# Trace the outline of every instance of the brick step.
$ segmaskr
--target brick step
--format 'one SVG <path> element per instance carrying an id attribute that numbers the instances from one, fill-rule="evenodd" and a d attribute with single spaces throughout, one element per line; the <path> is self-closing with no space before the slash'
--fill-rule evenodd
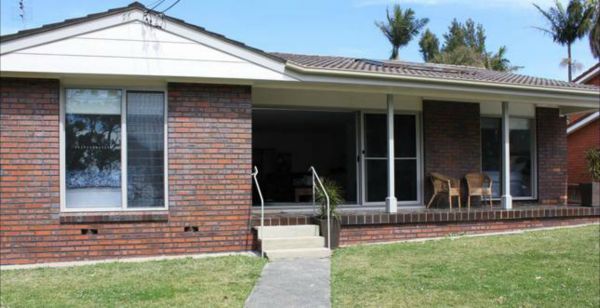
<path id="1" fill-rule="evenodd" d="M 290 237 L 270 238 L 266 238 L 262 240 L 262 247 L 264 250 L 287 249 L 315 248 L 321 248 L 325 247 L 325 238 L 320 236 L 306 236 L 304 237 Z"/>
<path id="2" fill-rule="evenodd" d="M 258 233 L 259 239 L 278 238 L 308 237 L 313 236 L 319 236 L 319 226 L 315 225 L 291 225 L 289 226 L 275 226 L 255 227 Z"/>
<path id="3" fill-rule="evenodd" d="M 291 249 L 285 249 L 265 250 L 265 255 L 270 261 L 283 259 L 306 258 L 328 258 L 331 254 L 331 250 L 324 247 L 319 248 L 313 248 Z"/>

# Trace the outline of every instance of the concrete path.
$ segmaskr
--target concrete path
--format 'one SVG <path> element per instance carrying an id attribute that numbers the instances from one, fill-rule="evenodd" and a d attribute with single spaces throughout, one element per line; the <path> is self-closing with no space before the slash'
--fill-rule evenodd
<path id="1" fill-rule="evenodd" d="M 298 259 L 282 260 L 270 262 L 264 268 L 261 277 L 246 302 L 245 307 L 249 308 L 264 307 L 331 307 L 330 298 L 330 262 L 329 258 L 316 259 L 303 258 Z"/>

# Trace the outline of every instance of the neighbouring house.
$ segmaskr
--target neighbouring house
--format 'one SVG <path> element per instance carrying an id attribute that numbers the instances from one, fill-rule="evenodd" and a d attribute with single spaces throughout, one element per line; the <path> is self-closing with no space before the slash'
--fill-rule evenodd
<path id="1" fill-rule="evenodd" d="M 307 171 L 313 165 L 321 177 L 336 181 L 344 189 L 344 203 L 340 208 L 341 244 L 442 236 L 453 233 L 476 233 L 599 221 L 600 208 L 554 207 L 567 203 L 567 150 L 566 115 L 597 109 L 599 87 L 468 67 L 340 57 L 264 52 L 175 18 L 158 14 L 137 3 L 124 7 L 2 36 L 0 40 L 0 177 L 0 258 L 3 265 L 213 252 L 247 251 L 257 247 L 257 234 L 252 228 L 261 222 L 259 197 L 250 175 L 254 165 L 259 171 L 257 178 L 265 200 L 264 225 L 310 225 L 312 213 L 312 174 Z M 429 176 L 434 171 L 460 180 L 469 172 L 486 172 L 493 180 L 493 208 L 476 203 L 468 211 L 464 205 L 466 185 L 462 184 L 463 207 L 450 209 L 445 197 L 435 201 L 432 209 L 424 209 L 432 194 Z M 283 227 L 270 230 L 271 234 L 285 236 Z"/>
<path id="2" fill-rule="evenodd" d="M 589 112 L 582 112 L 573 114 L 569 116 L 567 130 L 568 156 L 568 172 L 569 194 L 569 202 L 578 203 L 580 199 L 579 192 L 579 184 L 591 182 L 591 176 L 588 171 L 587 164 L 585 157 L 585 152 L 590 149 L 600 147 L 600 92 L 598 92 L 598 104 L 595 109 Z M 600 63 L 598 63 L 574 79 L 574 82 L 591 85 L 600 86 Z"/>

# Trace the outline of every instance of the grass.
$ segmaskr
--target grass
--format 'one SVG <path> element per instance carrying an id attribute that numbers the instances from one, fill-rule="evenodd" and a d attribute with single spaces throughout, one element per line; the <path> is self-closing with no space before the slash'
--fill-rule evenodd
<path id="1" fill-rule="evenodd" d="M 65 268 L 52 268 L 0 271 L 0 306 L 5 307 L 173 307 L 241 307 L 252 289 L 261 272 L 264 262 L 259 258 L 244 256 L 230 256 L 200 259 L 187 259 L 133 263 L 111 263 Z"/>
<path id="2" fill-rule="evenodd" d="M 448 239 L 418 243 L 404 243 L 353 247 L 336 250 L 332 260 L 332 302 L 335 307 L 422 307 L 457 306 L 480 307 L 497 306 L 520 307 L 600 307 L 600 226 L 592 226 L 546 231 L 529 232 L 517 235 Z"/>

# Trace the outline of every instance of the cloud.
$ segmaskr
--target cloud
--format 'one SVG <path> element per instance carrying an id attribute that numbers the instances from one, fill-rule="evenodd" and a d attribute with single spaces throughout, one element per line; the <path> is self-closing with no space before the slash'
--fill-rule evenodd
<path id="1" fill-rule="evenodd" d="M 536 3 L 542 7 L 548 6 L 554 3 L 554 0 L 354 0 L 354 6 L 358 7 L 379 6 L 395 4 L 396 3 L 426 6 L 449 5 L 465 5 L 482 9 L 505 8 L 519 9 L 532 7 L 532 3 Z M 560 1 L 563 2 L 567 2 L 564 0 Z"/>

